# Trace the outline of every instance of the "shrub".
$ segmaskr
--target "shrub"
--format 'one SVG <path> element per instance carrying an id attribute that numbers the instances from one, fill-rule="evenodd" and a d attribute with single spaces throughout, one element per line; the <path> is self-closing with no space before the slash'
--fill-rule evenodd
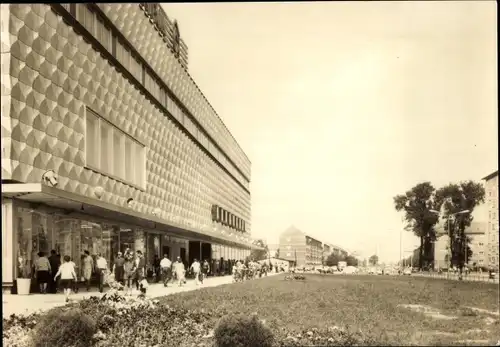
<path id="1" fill-rule="evenodd" d="M 64 346 L 83 347 L 87 347 L 92 345 L 92 337 L 97 331 L 96 322 L 90 317 L 78 309 L 71 308 L 69 309 L 55 309 L 48 312 L 37 325 L 34 331 L 33 339 L 34 347 Z"/>
<path id="2" fill-rule="evenodd" d="M 285 279 L 286 281 L 299 280 L 303 281 L 306 280 L 305 276 L 296 274 L 291 274 L 293 275 L 289 275 L 285 276 Z"/>
<path id="3" fill-rule="evenodd" d="M 215 344 L 218 347 L 252 347 L 256 346 L 265 347 L 272 347 L 274 342 L 274 337 L 270 329 L 263 325 L 263 324 L 255 315 L 251 317 L 240 315 L 227 315 L 220 320 L 214 332 Z"/>

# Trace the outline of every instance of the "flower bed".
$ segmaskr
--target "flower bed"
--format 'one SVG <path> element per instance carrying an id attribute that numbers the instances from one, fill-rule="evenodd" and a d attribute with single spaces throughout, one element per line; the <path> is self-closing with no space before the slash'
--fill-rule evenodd
<path id="1" fill-rule="evenodd" d="M 87 338 L 91 340 L 90 345 L 95 347 L 114 346 L 177 346 L 181 347 L 193 346 L 206 347 L 216 345 L 224 346 L 231 345 L 243 347 L 251 346 L 251 341 L 265 336 L 266 344 L 279 347 L 306 345 L 334 345 L 366 342 L 360 335 L 350 334 L 341 329 L 320 331 L 314 330 L 297 333 L 284 328 L 277 331 L 265 326 L 265 322 L 255 319 L 229 315 L 225 308 L 210 312 L 203 310 L 187 310 L 178 307 L 174 308 L 166 304 L 159 304 L 158 300 L 126 297 L 116 290 L 112 290 L 101 298 L 93 297 L 39 314 L 34 314 L 25 317 L 13 315 L 8 319 L 3 319 L 3 345 L 10 347 L 32 347 L 45 346 L 49 339 L 50 345 L 56 347 L 64 340 L 64 346 L 88 346 L 89 342 L 81 342 Z M 77 324 L 80 327 L 85 324 L 85 332 L 78 334 L 71 334 Z M 59 331 L 65 332 L 64 336 L 57 336 Z M 249 337 L 240 337 L 247 332 Z M 73 340 L 73 335 L 79 337 Z M 230 338 L 234 334 L 234 341 Z M 217 345 L 216 338 L 220 340 Z"/>

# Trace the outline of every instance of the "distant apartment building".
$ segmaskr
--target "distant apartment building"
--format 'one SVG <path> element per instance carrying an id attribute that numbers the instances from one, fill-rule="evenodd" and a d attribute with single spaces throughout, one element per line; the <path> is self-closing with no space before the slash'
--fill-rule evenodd
<path id="1" fill-rule="evenodd" d="M 473 221 L 470 226 L 465 231 L 466 235 L 472 239 L 469 245 L 472 251 L 472 256 L 467 260 L 467 264 L 479 266 L 487 266 L 487 232 L 488 224 L 485 222 L 477 222 Z M 450 256 L 449 247 L 449 237 L 442 225 L 437 228 L 437 239 L 434 245 L 434 268 L 448 268 Z"/>
<path id="2" fill-rule="evenodd" d="M 332 252 L 332 246 L 329 244 L 323 244 L 323 261 L 325 261 Z"/>
<path id="3" fill-rule="evenodd" d="M 316 238 L 300 230 L 293 226 L 291 226 L 281 234 L 279 240 L 280 258 L 292 261 L 298 266 L 315 266 L 322 265 L 324 251 L 322 242 Z"/>
<path id="4" fill-rule="evenodd" d="M 487 235 L 486 239 L 487 243 L 487 266 L 495 268 L 498 268 L 499 264 L 499 227 L 498 204 L 498 190 L 499 186 L 498 177 L 498 170 L 483 178 L 486 196 L 485 198 L 488 209 L 488 214 Z"/>

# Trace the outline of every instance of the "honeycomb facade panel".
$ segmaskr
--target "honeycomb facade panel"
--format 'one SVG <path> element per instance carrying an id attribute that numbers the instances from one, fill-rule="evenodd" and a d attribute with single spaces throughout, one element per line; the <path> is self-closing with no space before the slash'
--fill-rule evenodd
<path id="1" fill-rule="evenodd" d="M 250 179 L 250 162 L 220 119 L 180 62 L 175 57 L 159 35 L 153 28 L 148 18 L 138 4 L 99 4 L 98 6 L 147 61 L 160 77 L 200 123 L 242 171 Z"/>

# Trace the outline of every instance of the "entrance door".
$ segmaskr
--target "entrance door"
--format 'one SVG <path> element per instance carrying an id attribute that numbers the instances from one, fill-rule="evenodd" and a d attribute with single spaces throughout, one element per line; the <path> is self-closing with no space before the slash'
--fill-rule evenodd
<path id="1" fill-rule="evenodd" d="M 201 260 L 206 260 L 210 261 L 212 258 L 212 248 L 210 243 L 202 243 L 201 246 L 201 257 L 200 255 Z"/>
<path id="2" fill-rule="evenodd" d="M 181 247 L 180 250 L 180 257 L 182 262 L 186 265 L 187 265 L 186 262 L 187 262 L 186 255 L 186 248 Z"/>
<path id="3" fill-rule="evenodd" d="M 201 257 L 200 250 L 201 252 L 200 246 L 201 248 L 201 243 L 198 241 L 189 241 L 189 265 L 190 263 L 191 265 L 195 258 L 196 259 L 200 260 L 200 255 Z"/>
<path id="4" fill-rule="evenodd" d="M 168 246 L 163 246 L 162 249 L 162 255 L 161 255 L 163 258 L 163 255 L 168 254 L 168 258 L 172 260 L 175 260 L 173 259 L 172 258 L 172 254 L 170 252 L 170 247 Z"/>

